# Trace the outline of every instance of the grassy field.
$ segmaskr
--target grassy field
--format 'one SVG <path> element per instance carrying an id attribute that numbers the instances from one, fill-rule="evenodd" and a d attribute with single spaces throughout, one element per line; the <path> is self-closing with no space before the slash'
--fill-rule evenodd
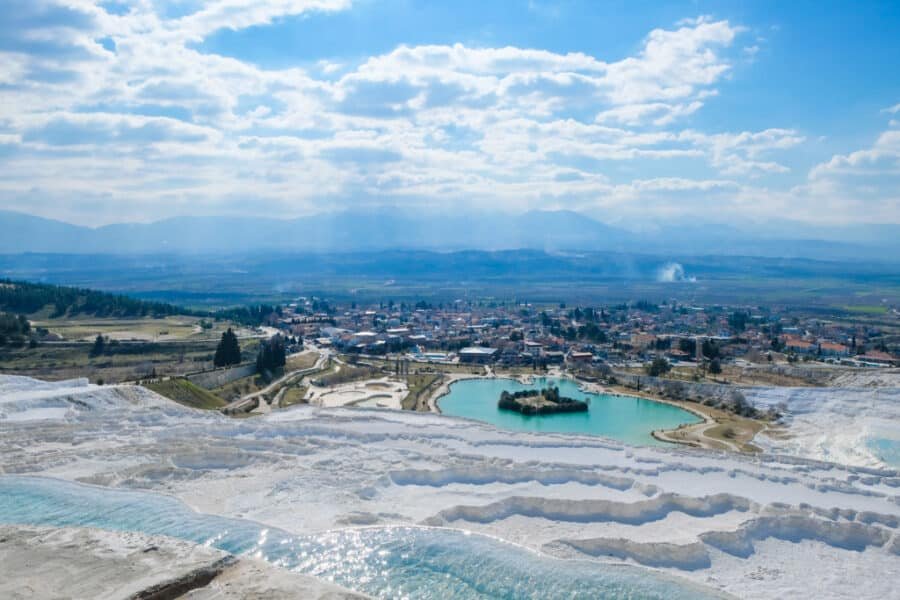
<path id="1" fill-rule="evenodd" d="M 503 376 L 512 377 L 533 375 L 538 376 L 545 375 L 547 372 L 540 370 L 534 370 L 534 368 L 530 366 L 518 366 L 514 367 L 498 367 L 494 369 L 495 375 L 503 377 Z"/>
<path id="2" fill-rule="evenodd" d="M 238 327 L 227 321 L 207 321 L 212 327 L 208 329 L 201 328 L 201 319 L 196 317 L 182 316 L 175 316 L 163 318 L 98 318 L 82 316 L 73 318 L 57 319 L 45 318 L 44 311 L 30 318 L 33 326 L 44 328 L 66 340 L 73 341 L 91 341 L 99 334 L 114 340 L 155 342 L 160 341 L 188 341 L 218 340 L 227 328 L 234 327 L 241 338 L 254 335 L 252 331 Z"/>
<path id="3" fill-rule="evenodd" d="M 692 403 L 675 403 L 689 410 L 696 410 L 701 412 L 714 420 L 715 424 L 711 426 L 701 424 L 682 427 L 669 432 L 667 437 L 672 441 L 677 441 L 691 445 L 701 445 L 718 450 L 736 449 L 741 452 L 755 453 L 761 450 L 751 442 L 753 437 L 767 425 L 762 421 L 741 417 L 728 412 Z"/>
<path id="4" fill-rule="evenodd" d="M 732 365 L 724 365 L 722 373 L 715 377 L 720 381 L 725 381 L 729 383 L 752 386 L 767 386 L 800 387 L 816 386 L 814 382 L 802 377 L 789 375 L 764 368 L 745 369 Z"/>
<path id="5" fill-rule="evenodd" d="M 441 373 L 450 374 L 485 374 L 484 367 L 476 365 L 454 364 L 431 363 L 409 362 L 409 374 Z M 367 358 L 360 358 L 359 361 L 367 363 L 383 369 L 389 369 L 393 374 L 395 366 L 395 361 L 378 358 Z M 346 356 L 342 357 L 347 360 Z"/>
<path id="6" fill-rule="evenodd" d="M 445 364 L 415 364 L 410 366 L 411 372 L 426 373 L 433 372 L 437 373 L 454 374 L 470 374 L 483 375 L 485 371 L 484 367 L 479 365 L 453 364 L 449 365 Z"/>
<path id="7" fill-rule="evenodd" d="M 193 408 L 206 409 L 218 409 L 225 406 L 226 402 L 215 394 L 197 386 L 184 378 L 178 378 L 144 384 L 145 387 L 176 402 Z"/>
<path id="8" fill-rule="evenodd" d="M 240 378 L 225 385 L 211 390 L 210 391 L 223 399 L 227 402 L 231 402 L 249 394 L 255 393 L 265 388 L 270 384 L 260 376 L 255 374 L 248 377 Z"/>
<path id="9" fill-rule="evenodd" d="M 725 413 L 715 419 L 718 423 L 705 431 L 705 436 L 710 439 L 737 445 L 740 451 L 749 453 L 760 452 L 759 448 L 750 442 L 754 436 L 766 426 L 761 422 Z"/>
<path id="10" fill-rule="evenodd" d="M 116 383 L 181 375 L 211 369 L 218 339 L 197 339 L 189 337 L 179 341 L 155 342 L 126 342 L 114 340 L 107 344 L 106 351 L 98 356 L 91 356 L 92 342 L 43 342 L 34 348 L 24 347 L 20 348 L 0 347 L 0 373 L 12 375 L 23 375 L 51 380 L 70 379 L 77 377 L 86 377 L 92 381 L 102 380 L 107 383 Z M 247 356 L 253 356 L 259 343 L 256 339 L 241 340 L 241 348 Z"/>
<path id="11" fill-rule="evenodd" d="M 351 382 L 380 377 L 385 374 L 379 369 L 365 366 L 355 366 L 354 365 L 337 365 L 330 371 L 320 375 L 315 378 L 317 384 L 324 386 L 333 386 Z"/>
<path id="12" fill-rule="evenodd" d="M 50 318 L 51 308 L 45 308 L 28 316 L 33 329 L 47 329 L 51 335 L 42 338 L 36 347 L 0 347 L 0 373 L 22 375 L 51 380 L 85 377 L 94 382 L 116 383 L 182 375 L 211 368 L 215 350 L 222 333 L 232 326 L 241 338 L 240 345 L 247 355 L 252 356 L 259 342 L 252 330 L 239 327 L 228 321 L 208 321 L 211 327 L 201 327 L 201 318 L 192 316 L 101 318 L 84 315 Z M 100 356 L 91 356 L 92 344 L 99 333 L 108 339 L 105 350 Z"/>
<path id="13" fill-rule="evenodd" d="M 429 391 L 434 389 L 442 378 L 439 374 L 415 374 L 407 377 L 407 384 L 409 389 L 409 393 L 401 402 L 402 408 L 406 410 L 414 410 L 427 411 L 427 407 L 425 403 Z"/>
<path id="14" fill-rule="evenodd" d="M 883 315 L 888 312 L 888 308 L 883 305 L 849 305 L 841 307 L 849 313 L 868 315 Z"/>
<path id="15" fill-rule="evenodd" d="M 285 408 L 297 404 L 303 403 L 303 399 L 308 389 L 307 385 L 301 384 L 295 384 L 286 388 L 281 398 L 280 407 Z"/>
<path id="16" fill-rule="evenodd" d="M 708 373 L 702 374 L 696 366 L 681 366 L 675 367 L 663 376 L 663 379 L 676 380 L 688 382 L 734 384 L 753 386 L 769 386 L 802 387 L 814 386 L 815 384 L 802 377 L 796 377 L 766 369 L 765 367 L 747 369 L 734 365 L 727 364 L 722 366 L 722 372 L 716 375 Z M 620 371 L 636 375 L 646 375 L 645 369 L 637 367 L 622 367 Z"/>
<path id="17" fill-rule="evenodd" d="M 320 356 L 317 352 L 304 352 L 287 358 L 285 370 L 289 372 L 292 371 L 309 369 L 313 367 Z"/>
<path id="18" fill-rule="evenodd" d="M 95 357 L 90 356 L 91 343 L 43 344 L 35 348 L 0 348 L 0 373 L 23 375 L 51 380 L 86 377 L 93 381 L 101 379 L 108 383 L 114 383 L 161 376 L 175 376 L 212 367 L 212 361 L 216 342 L 190 343 L 186 342 L 182 344 L 162 344 L 130 345 L 112 348 L 109 353 Z"/>

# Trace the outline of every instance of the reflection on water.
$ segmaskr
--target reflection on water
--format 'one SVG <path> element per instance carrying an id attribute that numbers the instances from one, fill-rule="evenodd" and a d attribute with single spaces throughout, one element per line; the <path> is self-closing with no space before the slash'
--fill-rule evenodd
<path id="1" fill-rule="evenodd" d="M 176 499 L 155 494 L 90 487 L 51 479 L 7 476 L 0 478 L 0 522 L 52 526 L 84 526 L 166 535 L 209 545 L 236 554 L 252 555 L 280 566 L 325 579 L 378 597 L 438 599 L 487 598 L 508 599 L 527 598 L 692 599 L 717 598 L 713 593 L 636 568 L 548 558 L 484 536 L 443 529 L 411 527 L 387 527 L 341 530 L 306 536 L 297 536 L 253 522 L 195 513 Z"/>
<path id="2" fill-rule="evenodd" d="M 458 381 L 452 385 L 448 394 L 439 400 L 440 411 L 449 415 L 479 420 L 506 429 L 526 431 L 600 435 L 635 445 L 668 445 L 652 437 L 653 430 L 673 429 L 682 424 L 699 422 L 696 415 L 675 406 L 636 397 L 586 393 L 572 379 L 536 378 L 532 384 L 522 384 L 515 380 L 483 378 Z M 550 384 L 557 386 L 561 395 L 589 401 L 589 412 L 533 416 L 525 416 L 512 411 L 502 411 L 497 408 L 497 402 L 503 390 L 514 391 L 543 388 Z"/>

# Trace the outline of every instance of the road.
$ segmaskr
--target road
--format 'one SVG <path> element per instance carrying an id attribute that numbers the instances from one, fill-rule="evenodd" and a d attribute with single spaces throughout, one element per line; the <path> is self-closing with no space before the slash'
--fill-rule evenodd
<path id="1" fill-rule="evenodd" d="M 315 364 L 311 367 L 304 369 L 297 370 L 286 373 L 281 377 L 272 382 L 264 388 L 246 395 L 224 407 L 223 411 L 235 408 L 255 399 L 259 399 L 258 406 L 253 410 L 263 413 L 267 413 L 271 411 L 271 406 L 264 401 L 264 397 L 280 387 L 284 387 L 307 375 L 318 371 L 322 369 L 324 364 L 328 359 L 330 355 L 329 351 L 312 347 L 305 350 L 304 352 L 315 351 L 320 354 Z"/>

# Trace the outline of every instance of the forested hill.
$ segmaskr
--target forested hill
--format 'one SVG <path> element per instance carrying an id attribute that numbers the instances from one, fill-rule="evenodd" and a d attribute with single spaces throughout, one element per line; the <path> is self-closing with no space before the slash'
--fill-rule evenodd
<path id="1" fill-rule="evenodd" d="M 263 304 L 225 308 L 214 311 L 193 310 L 167 303 L 142 300 L 122 295 L 88 289 L 0 279 L 0 311 L 21 315 L 32 314 L 49 307 L 49 318 L 75 317 L 80 315 L 98 317 L 164 317 L 172 315 L 186 315 L 228 320 L 245 326 L 258 326 L 270 320 L 272 316 L 281 314 L 281 307 Z"/>
<path id="2" fill-rule="evenodd" d="M 161 317 L 178 314 L 191 314 L 191 311 L 166 303 L 146 301 L 119 295 L 87 289 L 5 280 L 0 280 L 0 310 L 20 314 L 32 314 L 49 306 L 51 318 L 82 315 L 102 317 Z"/>

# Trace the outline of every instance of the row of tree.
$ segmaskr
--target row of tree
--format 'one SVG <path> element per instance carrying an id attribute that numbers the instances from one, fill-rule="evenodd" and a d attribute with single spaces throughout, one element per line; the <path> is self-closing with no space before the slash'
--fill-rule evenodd
<path id="1" fill-rule="evenodd" d="M 606 343 L 608 340 L 608 336 L 605 330 L 600 327 L 596 322 L 591 321 L 577 327 L 572 326 L 562 327 L 558 320 L 551 320 L 549 328 L 551 334 L 562 337 L 568 341 L 575 341 L 577 340 L 592 343 Z"/>
<path id="2" fill-rule="evenodd" d="M 671 365 L 665 357 L 655 357 L 652 362 L 645 365 L 645 370 L 650 377 L 659 377 L 667 373 L 671 370 Z M 716 375 L 722 372 L 721 364 L 718 358 L 713 358 L 707 366 L 709 373 Z"/>
<path id="3" fill-rule="evenodd" d="M 159 317 L 178 314 L 190 314 L 190 312 L 170 304 L 140 300 L 120 295 L 86 289 L 45 284 L 0 280 L 0 310 L 29 314 L 39 311 L 50 305 L 52 319 L 64 316 L 89 315 L 103 317 L 131 317 L 148 316 Z"/>
<path id="4" fill-rule="evenodd" d="M 256 327 L 270 322 L 284 314 L 281 306 L 264 304 L 254 305 L 228 308 L 219 310 L 212 314 L 216 319 L 229 320 L 239 324 L 252 327 Z"/>
<path id="5" fill-rule="evenodd" d="M 286 340 L 282 335 L 277 335 L 269 340 L 261 343 L 257 357 L 256 364 L 257 372 L 262 373 L 272 373 L 278 369 L 283 368 L 286 364 Z"/>
<path id="6" fill-rule="evenodd" d="M 0 346 L 4 346 L 8 345 L 17 347 L 24 345 L 29 338 L 31 333 L 31 328 L 28 319 L 23 315 L 17 315 L 4 312 L 0 314 Z"/>
<path id="7" fill-rule="evenodd" d="M 711 360 L 721 357 L 721 346 L 716 340 L 708 339 L 703 339 L 701 347 L 702 356 Z M 678 348 L 691 356 L 695 356 L 697 348 L 695 339 L 687 338 L 680 338 L 678 341 Z M 655 343 L 656 350 L 665 350 L 671 347 L 672 338 L 658 338 Z"/>
<path id="8" fill-rule="evenodd" d="M 0 310 L 28 314 L 50 307 L 50 318 L 84 315 L 103 317 L 162 317 L 174 315 L 190 315 L 230 321 L 243 325 L 256 327 L 282 315 L 282 306 L 263 304 L 222 309 L 213 312 L 193 310 L 167 303 L 143 300 L 121 295 L 81 288 L 7 280 L 0 280 Z M 204 322 L 211 326 L 209 321 Z"/>

